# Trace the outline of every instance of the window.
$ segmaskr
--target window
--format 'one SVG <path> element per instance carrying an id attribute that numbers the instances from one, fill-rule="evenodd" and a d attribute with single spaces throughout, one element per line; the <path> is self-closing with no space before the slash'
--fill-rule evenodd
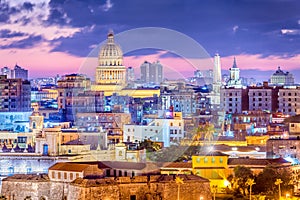
<path id="1" fill-rule="evenodd" d="M 130 195 L 130 200 L 136 200 L 136 195 Z"/>
<path id="2" fill-rule="evenodd" d="M 70 173 L 70 180 L 73 180 L 73 173 Z"/>
<path id="3" fill-rule="evenodd" d="M 214 163 L 215 163 L 215 159 L 216 158 L 212 157 L 211 162 Z"/>
<path id="4" fill-rule="evenodd" d="M 52 171 L 52 178 L 55 179 L 55 173 L 56 172 Z"/>
<path id="5" fill-rule="evenodd" d="M 221 163 L 223 163 L 223 158 L 220 158 L 219 161 Z"/>
<path id="6" fill-rule="evenodd" d="M 208 158 L 206 156 L 204 159 L 204 163 L 208 163 Z"/>
<path id="7" fill-rule="evenodd" d="M 196 161 L 198 163 L 200 163 L 200 158 L 197 158 Z"/>
<path id="8" fill-rule="evenodd" d="M 64 179 L 67 179 L 67 173 L 65 171 L 64 175 Z"/>
<path id="9" fill-rule="evenodd" d="M 61 172 L 58 172 L 58 179 L 61 179 Z"/>

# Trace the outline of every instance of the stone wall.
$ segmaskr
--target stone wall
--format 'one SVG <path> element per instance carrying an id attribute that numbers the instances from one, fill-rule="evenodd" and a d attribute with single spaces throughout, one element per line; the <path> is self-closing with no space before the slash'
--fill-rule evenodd
<path id="1" fill-rule="evenodd" d="M 34 200 L 40 200 L 41 197 L 43 197 L 47 200 L 50 195 L 50 191 L 49 188 L 50 184 L 49 179 L 47 175 L 14 175 L 13 177 L 4 179 L 2 183 L 2 195 L 3 195 L 9 200 L 24 200 L 25 197 L 29 196 Z"/>
<path id="2" fill-rule="evenodd" d="M 206 200 L 211 199 L 211 195 L 209 181 L 200 177 L 192 175 L 180 175 L 183 181 L 183 184 L 178 185 L 175 180 L 176 176 L 172 175 L 139 176 L 131 178 L 129 177 L 122 177 L 114 178 L 114 177 L 94 179 L 87 179 L 77 178 L 73 183 L 51 182 L 47 176 L 22 175 L 15 175 L 4 180 L 2 187 L 2 194 L 6 196 L 9 200 L 24 200 L 25 196 L 30 196 L 32 200 L 41 200 L 42 197 L 47 200 L 62 200 L 60 199 L 74 200 L 130 200 L 135 198 L 139 200 L 172 200 L 177 199 L 178 191 L 179 190 L 180 200 L 197 200 L 201 199 Z"/>

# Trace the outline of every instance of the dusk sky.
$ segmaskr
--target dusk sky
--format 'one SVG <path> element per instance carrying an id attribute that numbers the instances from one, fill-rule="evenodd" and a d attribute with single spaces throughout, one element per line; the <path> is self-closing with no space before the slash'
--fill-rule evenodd
<path id="1" fill-rule="evenodd" d="M 100 43 L 106 39 L 107 32 L 111 29 L 117 34 L 132 29 L 146 27 L 160 27 L 175 30 L 195 40 L 212 56 L 217 52 L 221 55 L 222 68 L 227 71 L 232 65 L 234 55 L 237 60 L 238 67 L 242 69 L 241 76 L 254 76 L 258 79 L 268 78 L 280 65 L 283 70 L 292 72 L 299 83 L 300 81 L 300 33 L 300 0 L 208 0 L 204 1 L 196 0 L 185 1 L 181 0 L 144 1 L 140 0 L 24 0 L 0 0 L 0 67 L 6 66 L 13 68 L 16 63 L 21 66 L 28 69 L 31 78 L 78 72 L 87 55 Z M 183 63 L 178 62 L 178 58 L 163 51 L 154 50 L 154 51 L 138 51 L 126 54 L 124 64 L 128 66 L 138 67 L 143 60 L 154 61 L 158 59 L 163 63 L 179 71 L 185 68 Z"/>

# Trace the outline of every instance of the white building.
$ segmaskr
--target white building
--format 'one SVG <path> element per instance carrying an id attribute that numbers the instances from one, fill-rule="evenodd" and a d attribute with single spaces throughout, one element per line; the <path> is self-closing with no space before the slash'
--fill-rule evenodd
<path id="1" fill-rule="evenodd" d="M 245 104 L 245 98 L 247 98 L 246 94 L 244 94 L 248 91 L 241 89 L 243 88 L 222 88 L 221 91 L 221 109 L 226 112 L 231 113 L 242 113 L 243 109 L 245 106 L 243 108 L 243 103 Z"/>
<path id="2" fill-rule="evenodd" d="M 234 62 L 232 67 L 228 70 L 230 70 L 230 78 L 227 83 L 227 86 L 231 87 L 240 88 L 242 87 L 242 85 L 240 77 L 240 69 L 237 67 L 236 60 L 234 57 Z"/>
<path id="3" fill-rule="evenodd" d="M 156 142 L 163 142 L 165 148 L 170 146 L 170 142 L 174 141 L 180 141 L 184 136 L 184 121 L 182 118 L 182 113 L 178 112 L 170 113 L 172 112 L 167 113 L 167 117 L 173 115 L 172 118 L 164 118 L 152 119 L 148 124 L 144 125 L 131 125 L 133 124 L 124 125 L 123 141 L 126 142 L 135 142 L 133 143 L 141 142 L 145 140 L 149 139 Z"/>
<path id="4" fill-rule="evenodd" d="M 146 61 L 140 66 L 141 74 L 141 81 L 143 81 L 145 83 L 149 83 L 160 84 L 163 80 L 163 67 L 160 63 L 159 61 L 158 61 L 151 63 L 147 61 Z"/>
<path id="5" fill-rule="evenodd" d="M 214 56 L 214 60 L 213 77 L 213 89 L 212 93 L 209 96 L 211 100 L 212 107 L 215 108 L 219 108 L 220 104 L 220 91 L 222 83 L 221 72 L 221 63 L 219 54 L 217 54 Z"/>
<path id="6" fill-rule="evenodd" d="M 294 115 L 297 114 L 297 115 L 300 114 L 300 88 L 298 87 L 292 87 L 288 88 L 283 88 L 279 89 L 278 104 L 278 110 L 284 114 Z"/>
<path id="7" fill-rule="evenodd" d="M 288 72 L 283 72 L 280 68 L 280 66 L 278 66 L 278 70 L 276 70 L 273 74 L 270 79 L 270 83 L 274 85 L 293 85 L 294 83 L 294 78 L 292 74 Z"/>

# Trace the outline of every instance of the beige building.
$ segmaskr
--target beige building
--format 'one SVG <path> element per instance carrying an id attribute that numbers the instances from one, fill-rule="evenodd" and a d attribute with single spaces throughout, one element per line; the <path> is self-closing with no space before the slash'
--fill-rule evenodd
<path id="1" fill-rule="evenodd" d="M 286 87 L 279 89 L 278 106 L 278 110 L 284 114 L 294 115 L 296 114 L 300 114 L 300 88 L 298 87 Z"/>
<path id="2" fill-rule="evenodd" d="M 248 110 L 248 106 L 247 101 L 248 103 L 247 94 L 247 90 L 240 88 L 236 88 L 230 87 L 232 88 L 222 88 L 221 91 L 221 104 L 220 106 L 223 111 L 230 113 L 242 113 L 243 110 Z"/>
<path id="3" fill-rule="evenodd" d="M 67 182 L 71 182 L 78 178 L 83 178 L 87 176 L 95 176 L 104 177 L 105 175 L 105 169 L 99 169 L 97 163 L 93 164 L 89 164 L 71 163 L 57 163 L 50 167 L 48 171 L 48 175 L 50 179 L 50 181 Z"/>

